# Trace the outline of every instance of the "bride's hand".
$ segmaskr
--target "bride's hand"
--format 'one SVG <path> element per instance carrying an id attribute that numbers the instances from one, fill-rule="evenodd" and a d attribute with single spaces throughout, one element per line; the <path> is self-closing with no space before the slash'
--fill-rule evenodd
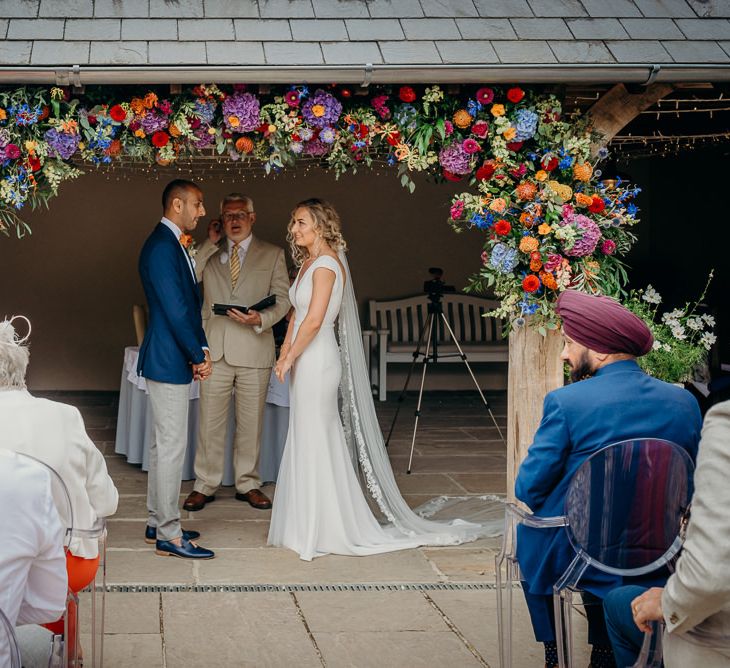
<path id="1" fill-rule="evenodd" d="M 281 383 L 285 383 L 285 377 L 291 368 L 292 362 L 288 356 L 284 357 L 280 357 L 275 366 L 274 371 L 277 378 Z"/>

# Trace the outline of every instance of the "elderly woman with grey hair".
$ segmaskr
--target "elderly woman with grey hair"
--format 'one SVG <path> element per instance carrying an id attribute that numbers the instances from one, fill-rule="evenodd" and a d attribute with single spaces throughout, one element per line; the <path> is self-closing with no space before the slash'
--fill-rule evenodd
<path id="1" fill-rule="evenodd" d="M 118 500 L 117 490 L 107 471 L 104 457 L 87 435 L 81 414 L 75 407 L 46 399 L 33 397 L 26 389 L 26 373 L 29 361 L 29 350 L 25 344 L 28 338 L 20 339 L 16 334 L 13 323 L 18 317 L 0 322 L 0 423 L 2 427 L 0 448 L 32 456 L 54 469 L 66 484 L 71 501 L 74 529 L 91 529 L 98 518 L 110 516 L 116 511 Z M 81 538 L 72 538 L 66 557 L 69 589 L 77 592 L 93 580 L 99 562 L 97 541 Z M 75 625 L 75 610 L 69 606 L 69 623 Z M 53 633 L 62 633 L 63 623 L 57 627 L 47 626 Z"/>

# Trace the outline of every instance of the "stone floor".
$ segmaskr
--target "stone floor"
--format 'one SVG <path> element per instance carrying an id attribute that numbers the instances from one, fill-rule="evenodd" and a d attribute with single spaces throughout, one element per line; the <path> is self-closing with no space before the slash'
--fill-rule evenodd
<path id="1" fill-rule="evenodd" d="M 52 397 L 80 406 L 90 435 L 102 451 L 120 492 L 119 511 L 109 522 L 107 617 L 104 656 L 106 666 L 170 666 L 174 665 L 257 666 L 497 666 L 496 599 L 494 588 L 494 558 L 500 539 L 487 539 L 461 546 L 417 549 L 369 557 L 324 556 L 307 563 L 288 550 L 266 547 L 270 511 L 257 511 L 233 498 L 233 488 L 223 488 L 214 503 L 197 513 L 183 513 L 185 527 L 201 531 L 201 544 L 217 551 L 214 561 L 194 562 L 155 556 L 152 548 L 144 543 L 146 474 L 114 453 L 116 395 L 66 393 Z M 476 393 L 434 393 L 425 395 L 411 475 L 406 475 L 415 401 L 409 398 L 402 409 L 389 450 L 398 483 L 407 501 L 414 507 L 437 495 L 503 494 L 505 490 L 506 449 Z M 515 647 L 514 666 L 542 666 L 542 649 L 533 640 L 522 597 L 516 592 Z M 500 428 L 506 433 L 506 395 L 497 393 L 488 397 Z M 395 401 L 377 405 L 382 428 L 389 428 L 396 406 Z M 193 485 L 186 481 L 182 486 L 181 501 Z M 86 632 L 89 625 L 85 618 L 81 629 Z"/>

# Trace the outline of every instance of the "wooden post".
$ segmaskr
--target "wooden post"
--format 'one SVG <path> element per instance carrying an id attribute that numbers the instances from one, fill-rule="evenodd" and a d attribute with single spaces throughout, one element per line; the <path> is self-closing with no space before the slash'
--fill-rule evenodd
<path id="1" fill-rule="evenodd" d="M 510 500 L 514 500 L 514 483 L 518 469 L 527 452 L 542 416 L 543 399 L 547 393 L 563 385 L 563 364 L 559 358 L 563 343 L 562 338 L 558 330 L 548 330 L 547 336 L 543 336 L 530 325 L 528 317 L 526 325 L 513 328 L 509 336 L 508 399 L 507 440 L 507 494 Z"/>

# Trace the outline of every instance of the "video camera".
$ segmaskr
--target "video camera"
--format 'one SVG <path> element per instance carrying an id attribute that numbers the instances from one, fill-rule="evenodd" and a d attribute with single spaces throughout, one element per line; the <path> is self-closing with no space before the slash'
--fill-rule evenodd
<path id="1" fill-rule="evenodd" d="M 443 275 L 443 269 L 436 267 L 432 267 L 427 270 L 433 277 L 432 279 L 424 282 L 423 292 L 427 294 L 430 300 L 435 302 L 440 301 L 444 293 L 455 293 L 456 289 L 455 286 L 446 284 L 440 279 Z"/>

